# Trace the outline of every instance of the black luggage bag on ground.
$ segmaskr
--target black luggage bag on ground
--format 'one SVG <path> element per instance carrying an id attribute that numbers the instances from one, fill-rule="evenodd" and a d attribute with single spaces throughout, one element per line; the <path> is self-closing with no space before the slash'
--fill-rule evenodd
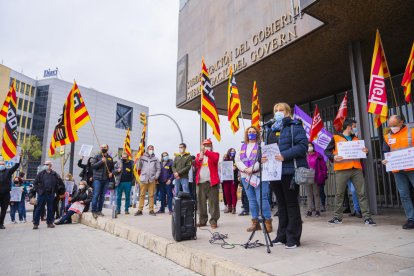
<path id="1" fill-rule="evenodd" d="M 193 199 L 190 193 L 180 192 L 177 197 L 174 197 L 173 202 L 172 227 L 172 235 L 175 241 L 187 240 L 192 239 L 196 239 L 196 229 L 197 231 L 196 222 L 196 200 Z"/>

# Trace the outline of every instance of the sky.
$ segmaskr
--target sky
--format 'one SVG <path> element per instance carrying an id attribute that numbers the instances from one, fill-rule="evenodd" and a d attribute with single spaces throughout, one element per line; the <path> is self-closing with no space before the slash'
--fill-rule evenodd
<path id="1" fill-rule="evenodd" d="M 199 151 L 199 115 L 195 112 L 175 108 L 178 31 L 179 0 L 126 0 L 120 1 L 98 0 L 38 0 L 34 1 L 26 0 L 0 0 L 0 59 L 4 65 L 33 78 L 42 78 L 44 69 L 59 67 L 60 78 L 71 82 L 74 78 L 79 85 L 92 88 L 149 107 L 150 114 L 165 113 L 171 116 L 177 121 L 181 128 L 190 153 L 194 154 Z M 152 117 L 149 121 L 148 143 L 154 145 L 156 154 L 166 151 L 172 154 L 177 151 L 180 138 L 175 126 L 165 117 Z M 233 136 L 226 117 L 220 115 L 222 139 L 219 144 L 215 139 L 209 126 L 207 132 L 214 142 L 215 150 L 223 154 L 231 147 L 238 148 L 243 137 L 243 127 Z M 141 137 L 130 137 L 137 140 Z"/>

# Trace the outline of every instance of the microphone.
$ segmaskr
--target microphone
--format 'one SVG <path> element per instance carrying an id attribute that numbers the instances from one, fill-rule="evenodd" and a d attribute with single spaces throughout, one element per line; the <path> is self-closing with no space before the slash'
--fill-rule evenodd
<path id="1" fill-rule="evenodd" d="M 262 127 L 269 127 L 274 124 L 276 120 L 273 118 L 268 121 L 262 124 Z"/>

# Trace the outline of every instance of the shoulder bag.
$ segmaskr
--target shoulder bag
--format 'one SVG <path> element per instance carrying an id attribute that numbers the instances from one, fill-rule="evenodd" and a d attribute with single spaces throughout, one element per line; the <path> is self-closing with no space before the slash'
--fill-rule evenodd
<path id="1" fill-rule="evenodd" d="M 298 169 L 295 157 L 293 160 L 294 162 L 295 173 L 294 174 L 294 180 L 297 185 L 309 185 L 314 183 L 315 174 L 315 170 L 311 168 L 299 167 Z M 293 125 L 291 125 L 292 149 L 294 145 L 293 129 Z"/>

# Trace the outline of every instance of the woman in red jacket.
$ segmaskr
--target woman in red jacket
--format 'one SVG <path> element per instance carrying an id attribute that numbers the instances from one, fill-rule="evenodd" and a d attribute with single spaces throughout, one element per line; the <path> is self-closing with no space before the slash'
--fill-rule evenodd
<path id="1" fill-rule="evenodd" d="M 219 153 L 213 151 L 211 139 L 206 139 L 202 144 L 200 153 L 196 156 L 196 163 L 197 173 L 196 177 L 197 191 L 197 195 L 199 215 L 199 222 L 197 227 L 206 226 L 208 218 L 207 209 L 207 199 L 209 207 L 208 210 L 210 214 L 210 219 L 209 221 L 212 229 L 217 228 L 217 222 L 220 216 L 219 203 L 219 187 L 220 181 L 218 171 Z"/>

